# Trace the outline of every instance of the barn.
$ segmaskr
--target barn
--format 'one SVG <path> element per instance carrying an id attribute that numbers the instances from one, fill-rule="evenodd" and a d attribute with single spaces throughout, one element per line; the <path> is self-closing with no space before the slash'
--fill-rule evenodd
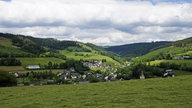
<path id="1" fill-rule="evenodd" d="M 25 68 L 30 69 L 40 69 L 40 66 L 38 65 L 29 65 Z"/>

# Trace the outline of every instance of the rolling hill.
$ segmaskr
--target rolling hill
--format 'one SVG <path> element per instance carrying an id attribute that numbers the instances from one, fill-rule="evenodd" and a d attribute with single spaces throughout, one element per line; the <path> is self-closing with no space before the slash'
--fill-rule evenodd
<path id="1" fill-rule="evenodd" d="M 144 61 L 151 61 L 155 60 L 168 59 L 174 59 L 174 57 L 183 56 L 192 56 L 192 38 L 187 38 L 187 39 L 176 41 L 172 43 L 168 46 L 166 46 L 161 48 L 155 49 L 157 50 L 152 50 L 152 51 L 140 57 L 139 56 L 137 60 Z"/>
<path id="2" fill-rule="evenodd" d="M 117 46 L 111 46 L 104 48 L 107 50 L 118 54 L 124 56 L 129 57 L 133 57 L 140 56 L 146 54 L 152 50 L 156 48 L 157 48 L 168 45 L 172 42 L 161 41 L 163 42 L 159 42 L 143 43 L 136 43 L 123 45 Z"/>
<path id="3" fill-rule="evenodd" d="M 187 39 L 176 41 L 172 43 L 168 46 L 154 50 L 144 55 L 133 59 L 134 62 L 147 62 L 151 65 L 160 67 L 166 69 L 170 68 L 176 70 L 186 71 L 191 72 L 192 70 L 192 64 L 191 66 L 192 60 L 192 38 L 187 38 Z"/>
<path id="4" fill-rule="evenodd" d="M 0 57 L 10 57 L 8 56 L 15 57 L 21 61 L 22 66 L 24 67 L 31 64 L 32 65 L 36 64 L 45 65 L 50 61 L 54 63 L 58 63 L 65 62 L 65 60 L 71 59 L 80 60 L 88 60 L 92 59 L 99 60 L 106 60 L 106 64 L 110 65 L 114 66 L 112 65 L 118 64 L 124 60 L 121 57 L 116 54 L 109 52 L 102 48 L 93 44 L 89 43 L 85 43 L 74 41 L 62 41 L 50 38 L 42 39 L 44 38 L 35 38 L 30 36 L 18 35 L 2 33 L 0 33 Z"/>

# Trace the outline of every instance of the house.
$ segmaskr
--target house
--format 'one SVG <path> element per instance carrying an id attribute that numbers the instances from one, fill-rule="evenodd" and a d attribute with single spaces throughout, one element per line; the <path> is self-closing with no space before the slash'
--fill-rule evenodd
<path id="1" fill-rule="evenodd" d="M 175 60 L 181 60 L 185 59 L 181 56 L 176 56 L 172 58 Z"/>
<path id="2" fill-rule="evenodd" d="M 70 71 L 64 70 L 64 72 L 60 73 L 57 74 L 57 76 L 61 79 L 66 79 L 71 78 L 70 75 Z"/>
<path id="3" fill-rule="evenodd" d="M 102 60 L 88 60 L 84 62 L 83 61 L 84 66 L 88 66 L 90 68 L 102 68 L 103 66 Z"/>
<path id="4" fill-rule="evenodd" d="M 164 71 L 166 72 L 163 74 L 163 77 L 174 77 L 174 75 L 172 71 L 172 69 L 168 69 Z"/>
<path id="5" fill-rule="evenodd" d="M 29 65 L 25 68 L 30 69 L 40 69 L 40 66 L 38 65 Z"/>
<path id="6" fill-rule="evenodd" d="M 66 79 L 64 80 L 69 79 L 77 79 L 81 77 L 82 76 L 78 73 L 71 73 L 70 71 L 64 70 L 64 72 L 62 73 L 58 73 L 57 76 L 61 79 Z"/>
<path id="7" fill-rule="evenodd" d="M 192 57 L 190 56 L 183 56 L 184 59 L 192 59 Z"/>
<path id="8" fill-rule="evenodd" d="M 192 59 L 192 56 L 176 56 L 172 58 L 175 60 L 179 60 L 188 59 Z"/>
<path id="9" fill-rule="evenodd" d="M 110 74 L 109 75 L 105 77 L 105 80 L 108 82 L 112 81 L 116 81 L 117 79 L 116 80 L 117 75 L 112 73 Z"/>
<path id="10" fill-rule="evenodd" d="M 82 76 L 78 73 L 71 73 L 71 78 L 73 79 L 77 79 L 81 77 Z"/>
<path id="11" fill-rule="evenodd" d="M 19 73 L 17 72 L 13 72 L 13 73 L 15 77 L 19 77 Z"/>

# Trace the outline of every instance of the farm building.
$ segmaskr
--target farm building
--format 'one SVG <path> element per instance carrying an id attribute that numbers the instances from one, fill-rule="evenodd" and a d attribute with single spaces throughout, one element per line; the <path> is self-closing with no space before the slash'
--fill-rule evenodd
<path id="1" fill-rule="evenodd" d="M 40 69 L 40 66 L 38 65 L 29 65 L 25 68 L 30 69 Z"/>

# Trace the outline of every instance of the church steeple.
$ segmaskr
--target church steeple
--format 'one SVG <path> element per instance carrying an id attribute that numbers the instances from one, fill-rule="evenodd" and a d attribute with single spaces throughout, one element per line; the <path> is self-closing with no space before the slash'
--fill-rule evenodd
<path id="1" fill-rule="evenodd" d="M 145 77 L 143 72 L 142 70 L 140 77 L 140 79 L 145 79 Z"/>

